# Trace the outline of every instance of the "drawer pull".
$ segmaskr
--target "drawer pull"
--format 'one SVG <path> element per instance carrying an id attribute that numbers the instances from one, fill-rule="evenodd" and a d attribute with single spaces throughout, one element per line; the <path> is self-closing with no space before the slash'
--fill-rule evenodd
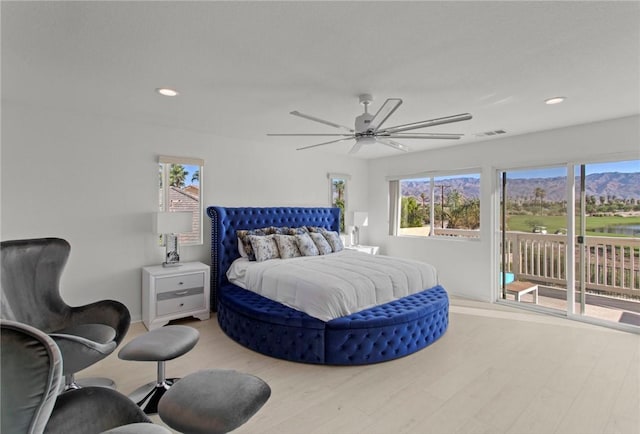
<path id="1" fill-rule="evenodd" d="M 177 284 L 181 285 L 185 284 L 181 281 Z"/>
<path id="2" fill-rule="evenodd" d="M 181 291 L 175 292 L 175 295 L 184 295 L 188 293 L 189 291 L 187 290 L 183 290 L 185 291 Z"/>
<path id="3" fill-rule="evenodd" d="M 184 305 L 184 303 L 182 303 L 181 302 L 180 307 L 183 307 Z"/>

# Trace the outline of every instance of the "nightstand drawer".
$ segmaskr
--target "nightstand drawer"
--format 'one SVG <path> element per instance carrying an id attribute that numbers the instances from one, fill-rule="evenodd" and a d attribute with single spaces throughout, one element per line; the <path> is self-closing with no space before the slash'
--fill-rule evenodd
<path id="1" fill-rule="evenodd" d="M 172 291 L 168 291 L 157 294 L 157 300 L 158 302 L 172 299 L 177 298 L 186 297 L 190 296 L 204 293 L 204 287 L 197 288 L 192 288 L 180 289 Z"/>
<path id="2" fill-rule="evenodd" d="M 205 309 L 205 300 L 204 293 L 202 290 L 200 294 L 178 297 L 160 301 L 159 299 L 156 307 L 157 315 L 164 315 L 200 309 Z"/>
<path id="3" fill-rule="evenodd" d="M 192 274 L 188 274 L 177 276 L 158 278 L 156 282 L 156 292 L 158 293 L 183 289 L 203 287 L 204 285 L 204 273 L 194 273 Z"/>

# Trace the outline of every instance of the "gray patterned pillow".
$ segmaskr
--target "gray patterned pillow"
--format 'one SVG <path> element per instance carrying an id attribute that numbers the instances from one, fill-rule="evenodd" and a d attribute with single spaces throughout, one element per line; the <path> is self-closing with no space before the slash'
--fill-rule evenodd
<path id="1" fill-rule="evenodd" d="M 288 230 L 285 232 L 278 232 L 287 235 L 297 235 L 305 233 L 308 233 L 307 228 L 303 226 L 301 227 L 296 227 L 282 228 Z"/>
<path id="2" fill-rule="evenodd" d="M 280 256 L 280 258 L 285 259 L 302 256 L 297 244 L 295 236 L 291 235 L 287 235 L 275 234 L 274 237 L 277 244 L 278 249 Z"/>
<path id="3" fill-rule="evenodd" d="M 251 261 L 255 261 L 256 259 L 251 243 L 248 237 L 251 235 L 262 236 L 273 234 L 275 234 L 278 228 L 272 227 L 264 227 L 266 228 L 261 228 L 249 230 L 237 230 L 236 234 L 242 244 L 245 253 L 247 258 Z M 241 256 L 244 256 L 241 250 L 240 252 Z"/>
<path id="4" fill-rule="evenodd" d="M 313 241 L 310 236 L 310 234 L 306 232 L 295 236 L 296 242 L 298 246 L 300 253 L 304 256 L 317 256 L 319 253 L 318 249 Z"/>
<path id="5" fill-rule="evenodd" d="M 332 249 L 327 240 L 322 233 L 313 232 L 309 234 L 316 245 L 318 249 L 320 255 L 323 255 L 332 253 Z"/>
<path id="6" fill-rule="evenodd" d="M 271 259 L 276 259 L 280 257 L 278 247 L 273 234 L 269 235 L 262 236 L 254 235 L 249 235 L 248 237 L 250 241 L 255 255 L 256 261 L 260 262 Z"/>
<path id="7" fill-rule="evenodd" d="M 343 250 L 344 246 L 342 241 L 339 235 L 336 231 L 329 231 L 323 229 L 321 232 L 328 242 L 331 247 L 333 252 L 338 252 Z"/>

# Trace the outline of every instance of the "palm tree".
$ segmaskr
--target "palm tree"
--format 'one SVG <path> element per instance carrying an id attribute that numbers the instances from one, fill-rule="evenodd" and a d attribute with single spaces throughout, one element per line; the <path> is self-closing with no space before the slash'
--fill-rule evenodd
<path id="1" fill-rule="evenodd" d="M 420 196 L 422 203 L 422 209 L 423 219 L 424 223 L 430 223 L 430 213 L 427 212 L 426 205 L 426 200 L 427 196 L 425 192 L 420 192 Z"/>
<path id="2" fill-rule="evenodd" d="M 459 208 L 463 201 L 463 198 L 460 193 L 457 189 L 452 190 L 447 197 L 447 204 L 450 208 L 455 209 Z"/>
<path id="3" fill-rule="evenodd" d="M 333 184 L 334 190 L 337 194 L 337 200 L 339 201 L 344 201 L 345 181 L 343 180 L 333 180 Z"/>
<path id="4" fill-rule="evenodd" d="M 188 174 L 185 168 L 180 164 L 173 164 L 170 166 L 169 179 L 169 185 L 175 187 L 182 188 L 185 184 L 185 180 Z"/>
<path id="5" fill-rule="evenodd" d="M 191 180 L 192 184 L 194 181 L 198 181 L 199 183 L 199 170 L 196 170 L 192 176 Z"/>
<path id="6" fill-rule="evenodd" d="M 543 189 L 539 187 L 536 187 L 534 193 L 534 195 L 536 199 L 539 198 L 540 200 L 540 212 L 542 215 L 542 212 L 543 200 L 546 195 L 546 191 Z"/>

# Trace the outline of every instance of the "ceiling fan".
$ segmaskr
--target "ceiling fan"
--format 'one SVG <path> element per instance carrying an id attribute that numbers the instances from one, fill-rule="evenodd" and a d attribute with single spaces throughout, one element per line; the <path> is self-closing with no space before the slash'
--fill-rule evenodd
<path id="1" fill-rule="evenodd" d="M 295 111 L 289 114 L 327 125 L 346 131 L 345 133 L 311 133 L 307 134 L 289 133 L 276 133 L 266 134 L 270 136 L 334 136 L 342 138 L 321 143 L 301 147 L 296 150 L 302 150 L 349 140 L 355 140 L 356 142 L 349 152 L 351 154 L 355 153 L 364 145 L 379 143 L 407 153 L 409 147 L 392 139 L 451 139 L 456 140 L 461 138 L 464 134 L 432 133 L 412 133 L 406 134 L 402 132 L 422 128 L 468 120 L 472 118 L 472 114 L 466 113 L 385 128 L 381 127 L 403 102 L 400 98 L 388 98 L 377 112 L 373 115 L 368 112 L 368 107 L 374 98 L 369 94 L 363 94 L 358 97 L 360 102 L 364 107 L 364 113 L 355 118 L 355 129 Z"/>

